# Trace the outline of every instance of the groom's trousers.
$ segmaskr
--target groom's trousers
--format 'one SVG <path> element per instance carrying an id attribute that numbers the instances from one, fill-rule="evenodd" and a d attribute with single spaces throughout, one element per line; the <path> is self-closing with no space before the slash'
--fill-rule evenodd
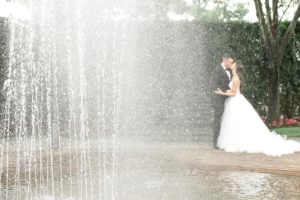
<path id="1" fill-rule="evenodd" d="M 223 110 L 215 110 L 214 117 L 214 121 L 213 134 L 214 132 L 213 139 L 213 143 L 214 147 L 217 147 L 217 142 L 219 135 L 220 131 L 220 127 L 221 119 L 223 112 Z"/>
<path id="2" fill-rule="evenodd" d="M 213 144 L 216 149 L 217 147 L 217 141 L 219 136 L 221 124 L 221 119 L 224 109 L 224 104 L 225 98 L 215 98 L 214 101 L 214 113 L 213 136 Z"/>

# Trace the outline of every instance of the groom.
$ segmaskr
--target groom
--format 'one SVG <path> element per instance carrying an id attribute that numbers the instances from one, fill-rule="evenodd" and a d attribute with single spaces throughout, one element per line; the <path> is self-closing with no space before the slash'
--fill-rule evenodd
<path id="1" fill-rule="evenodd" d="M 225 92 L 230 89 L 229 87 L 229 83 L 231 79 L 231 72 L 229 68 L 235 61 L 233 56 L 228 54 L 224 54 L 223 57 L 221 65 L 217 66 L 213 71 L 211 83 L 211 87 L 214 91 L 218 88 Z M 224 104 L 226 97 L 227 96 L 219 95 L 213 93 L 212 95 L 212 99 L 214 110 L 214 115 L 213 140 L 213 144 L 214 148 L 218 148 L 217 145 L 217 141 L 219 136 L 220 128 L 220 123 L 221 119 L 224 109 Z"/>

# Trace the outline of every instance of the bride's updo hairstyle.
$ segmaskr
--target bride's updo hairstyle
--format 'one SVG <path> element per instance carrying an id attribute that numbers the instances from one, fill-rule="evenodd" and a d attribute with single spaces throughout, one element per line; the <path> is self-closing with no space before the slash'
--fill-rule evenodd
<path id="1" fill-rule="evenodd" d="M 240 63 L 242 62 L 238 60 L 234 61 L 236 62 L 237 74 L 240 80 L 240 90 L 242 93 L 243 89 L 244 83 L 243 71 L 244 67 L 242 63 Z"/>

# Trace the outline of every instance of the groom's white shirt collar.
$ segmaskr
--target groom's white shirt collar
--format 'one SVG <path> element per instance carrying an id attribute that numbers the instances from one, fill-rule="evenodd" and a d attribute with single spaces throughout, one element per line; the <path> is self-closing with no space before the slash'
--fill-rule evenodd
<path id="1" fill-rule="evenodd" d="M 231 77 L 231 75 L 229 71 L 227 70 L 226 69 L 226 68 L 222 62 L 221 65 L 225 71 L 230 81 Z"/>
<path id="2" fill-rule="evenodd" d="M 222 62 L 221 65 L 222 66 L 225 71 L 226 69 L 226 68 Z"/>

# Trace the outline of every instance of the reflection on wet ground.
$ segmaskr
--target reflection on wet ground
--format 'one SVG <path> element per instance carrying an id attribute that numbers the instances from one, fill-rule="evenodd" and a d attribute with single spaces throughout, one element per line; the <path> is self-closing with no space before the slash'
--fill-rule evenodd
<path id="1" fill-rule="evenodd" d="M 197 152 L 201 153 L 200 149 L 204 147 L 209 148 L 206 141 L 205 143 L 186 143 L 160 144 L 158 143 L 138 148 L 127 148 L 128 157 L 137 158 L 136 160 L 124 159 L 130 162 L 122 162 L 124 167 L 122 171 L 120 186 L 128 184 L 127 180 L 131 179 L 129 188 L 118 188 L 123 192 L 118 196 L 122 199 L 171 199 L 185 200 L 212 199 L 300 199 L 300 176 L 287 176 L 275 174 L 262 173 L 251 171 L 246 171 L 216 168 L 209 166 L 198 165 L 193 162 L 189 162 L 192 158 L 181 159 L 178 152 L 188 152 L 193 149 Z"/>
<path id="2" fill-rule="evenodd" d="M 193 200 L 246 199 L 250 199 L 261 200 L 265 199 L 284 200 L 295 200 L 300 199 L 300 176 L 290 176 L 273 173 L 263 173 L 252 170 L 245 170 L 245 168 L 220 168 L 220 166 L 206 165 L 202 162 L 196 162 L 201 157 L 207 157 L 207 152 L 212 151 L 217 151 L 210 147 L 209 141 L 201 142 L 172 142 L 121 140 L 119 144 L 115 162 L 116 171 L 114 175 L 107 173 L 105 178 L 109 181 L 114 181 L 113 188 L 113 195 L 97 195 L 96 193 L 102 193 L 97 188 L 99 182 L 98 175 L 92 180 L 88 180 L 94 188 L 93 190 L 94 196 L 88 198 L 89 200 L 98 199 L 139 200 Z M 73 184 L 70 184 L 70 177 L 65 176 L 62 180 L 55 180 L 55 185 L 63 185 L 63 191 L 58 190 L 53 193 L 46 191 L 50 190 L 50 186 L 45 183 L 45 185 L 24 185 L 19 193 L 13 188 L 2 188 L 0 195 L 0 199 L 7 200 L 17 199 L 44 200 L 86 200 L 84 196 L 79 196 L 75 193 L 81 185 L 77 185 L 79 177 L 73 178 Z M 236 155 L 236 158 L 248 155 Z M 45 194 L 41 195 L 41 187 Z M 271 159 L 265 156 L 266 160 Z M 235 158 L 231 155 L 230 159 Z M 300 157 L 300 154 L 294 156 Z M 255 159 L 251 162 L 257 162 Z M 113 184 L 107 184 L 108 187 Z"/>

